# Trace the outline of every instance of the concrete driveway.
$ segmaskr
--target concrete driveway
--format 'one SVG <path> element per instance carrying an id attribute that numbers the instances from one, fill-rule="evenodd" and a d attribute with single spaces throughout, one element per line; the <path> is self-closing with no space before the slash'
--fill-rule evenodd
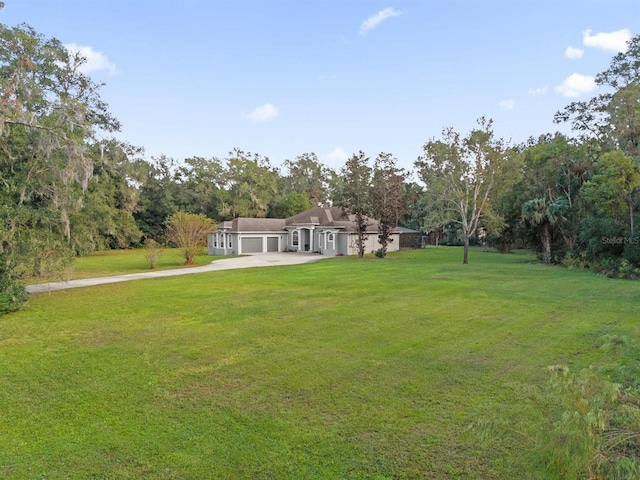
<path id="1" fill-rule="evenodd" d="M 131 274 L 56 282 L 28 285 L 26 288 L 29 293 L 40 293 L 72 288 L 76 288 L 135 280 L 191 274 L 223 270 L 300 264 L 313 262 L 325 258 L 318 254 L 290 252 L 288 253 L 271 253 L 255 254 L 215 260 L 209 264 L 201 266 L 159 271 L 150 271 Z"/>

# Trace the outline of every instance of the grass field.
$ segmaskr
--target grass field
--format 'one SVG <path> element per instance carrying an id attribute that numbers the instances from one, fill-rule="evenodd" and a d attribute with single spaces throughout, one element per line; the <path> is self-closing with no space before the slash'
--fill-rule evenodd
<path id="1" fill-rule="evenodd" d="M 462 266 L 460 249 L 444 247 L 391 254 L 386 260 L 341 257 L 304 265 L 216 272 L 60 291 L 33 296 L 25 310 L 0 318 L 0 479 L 420 479 L 425 478 L 506 479 L 544 478 L 541 467 L 532 460 L 519 436 L 504 428 L 489 448 L 466 428 L 479 418 L 495 418 L 514 423 L 536 413 L 522 405 L 518 385 L 543 385 L 548 364 L 565 364 L 575 369 L 618 361 L 613 355 L 596 348 L 597 339 L 606 334 L 638 335 L 638 282 L 612 280 L 586 272 L 539 266 L 530 255 L 504 255 L 472 251 L 470 265 Z"/>
<path id="2" fill-rule="evenodd" d="M 119 275 L 151 271 L 148 261 L 146 257 L 147 253 L 146 249 L 132 249 L 128 250 L 112 250 L 95 252 L 75 259 L 75 266 L 69 273 L 69 278 L 63 278 L 70 280 Z M 206 264 L 220 257 L 209 256 L 203 253 L 194 257 L 194 264 L 189 266 L 185 265 L 185 257 L 179 248 L 164 248 L 160 250 L 155 271 L 192 267 Z M 28 278 L 26 284 L 41 283 L 59 280 L 54 278 Z"/>

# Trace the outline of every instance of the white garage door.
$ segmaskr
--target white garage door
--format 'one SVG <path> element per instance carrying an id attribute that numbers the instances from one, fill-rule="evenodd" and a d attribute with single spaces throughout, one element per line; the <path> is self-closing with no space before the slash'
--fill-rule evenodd
<path id="1" fill-rule="evenodd" d="M 241 249 L 242 253 L 263 253 L 263 237 L 246 237 L 241 239 Z"/>

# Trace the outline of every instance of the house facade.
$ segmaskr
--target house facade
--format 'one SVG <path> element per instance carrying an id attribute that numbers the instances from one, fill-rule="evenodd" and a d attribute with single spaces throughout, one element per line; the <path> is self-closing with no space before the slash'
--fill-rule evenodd
<path id="1" fill-rule="evenodd" d="M 357 254 L 356 238 L 357 239 L 355 216 L 350 214 L 340 207 L 316 207 L 286 219 L 252 218 L 238 218 L 220 223 L 217 230 L 208 237 L 208 254 L 213 255 L 233 255 L 274 252 L 312 252 L 330 256 L 339 255 L 352 255 Z M 370 253 L 380 248 L 378 241 L 378 221 L 368 218 L 366 231 L 368 236 L 365 252 Z M 388 251 L 400 250 L 400 236 L 409 233 L 415 234 L 420 232 L 403 229 L 393 229 Z"/>

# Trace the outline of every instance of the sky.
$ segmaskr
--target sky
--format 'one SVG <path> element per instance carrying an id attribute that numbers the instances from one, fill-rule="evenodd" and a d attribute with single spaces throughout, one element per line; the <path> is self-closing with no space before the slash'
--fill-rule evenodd
<path id="1" fill-rule="evenodd" d="M 115 0 L 5 0 L 0 22 L 11 27 L 25 22 L 46 37 L 54 37 L 87 56 L 86 73 L 102 84 L 101 95 L 123 127 L 116 137 L 144 149 L 147 160 L 164 155 L 180 161 L 193 156 L 225 158 L 234 147 L 269 157 L 275 167 L 306 152 L 314 152 L 324 164 L 338 170 L 350 155 L 362 150 L 373 159 L 381 152 L 393 153 L 401 167 L 411 169 L 426 142 L 440 137 L 444 128 L 452 127 L 463 135 L 475 127 L 479 116 L 492 118 L 496 135 L 515 144 L 547 132 L 568 131 L 568 126 L 553 124 L 553 114 L 573 101 L 587 100 L 598 93 L 592 77 L 607 68 L 613 55 L 625 49 L 627 39 L 640 33 L 640 4 L 635 0 Z"/>

